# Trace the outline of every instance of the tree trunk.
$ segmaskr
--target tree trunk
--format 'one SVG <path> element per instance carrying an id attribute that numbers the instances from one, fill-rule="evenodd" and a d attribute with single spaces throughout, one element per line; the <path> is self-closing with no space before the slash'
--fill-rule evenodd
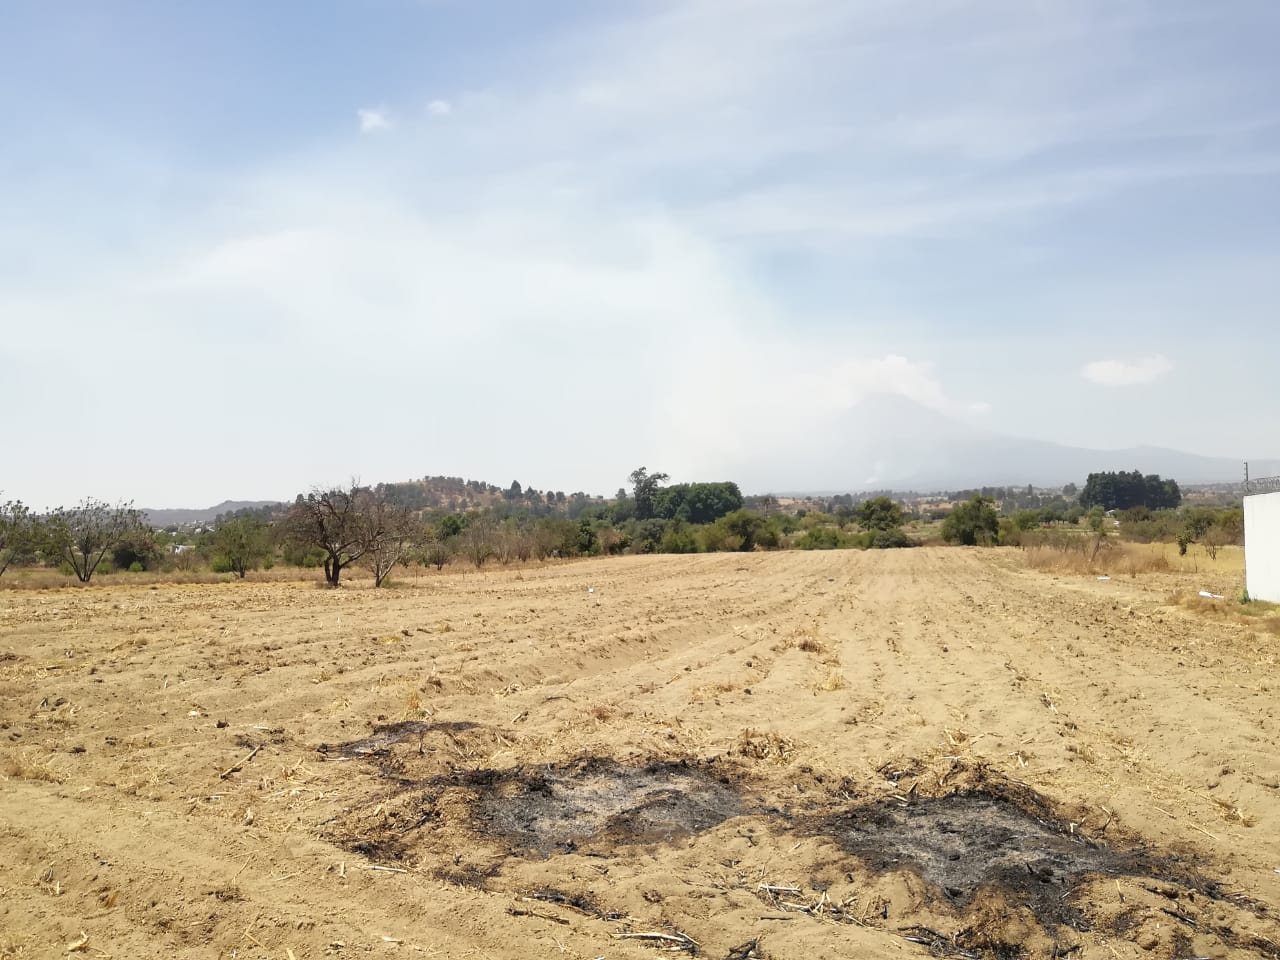
<path id="1" fill-rule="evenodd" d="M 330 557 L 325 560 L 324 565 L 326 580 L 331 587 L 339 586 L 341 566 L 339 559 Z"/>

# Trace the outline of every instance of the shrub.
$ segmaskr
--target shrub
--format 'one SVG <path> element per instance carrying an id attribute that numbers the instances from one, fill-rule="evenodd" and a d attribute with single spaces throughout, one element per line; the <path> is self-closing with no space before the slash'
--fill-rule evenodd
<path id="1" fill-rule="evenodd" d="M 999 518 L 992 499 L 979 495 L 952 509 L 943 522 L 942 535 L 945 542 L 969 546 L 981 545 L 988 546 L 994 545 L 998 540 L 999 530 Z"/>
<path id="2" fill-rule="evenodd" d="M 813 527 L 806 531 L 796 540 L 795 545 L 798 549 L 808 550 L 829 549 L 838 549 L 841 545 L 841 538 L 838 530 L 831 526 Z"/>
<path id="3" fill-rule="evenodd" d="M 720 520 L 715 523 L 700 527 L 697 534 L 700 550 L 704 552 L 723 552 L 736 551 L 742 549 L 743 539 L 731 531 Z"/>
<path id="4" fill-rule="evenodd" d="M 697 536 L 693 529 L 682 523 L 674 522 L 667 529 L 663 535 L 661 545 L 661 551 L 665 553 L 685 554 L 698 552 L 699 545 Z"/>
<path id="5" fill-rule="evenodd" d="M 884 549 L 907 548 L 917 546 L 916 542 L 912 539 L 899 527 L 875 532 L 871 545 L 873 549 Z"/>

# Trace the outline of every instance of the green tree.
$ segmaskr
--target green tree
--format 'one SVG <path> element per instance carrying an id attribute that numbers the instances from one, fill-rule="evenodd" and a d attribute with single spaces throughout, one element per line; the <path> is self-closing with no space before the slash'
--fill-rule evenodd
<path id="1" fill-rule="evenodd" d="M 601 550 L 601 544 L 596 532 L 590 520 L 583 518 L 578 521 L 574 544 L 575 552 L 580 555 L 587 556 L 597 555 Z"/>
<path id="2" fill-rule="evenodd" d="M 1130 472 L 1109 472 L 1091 473 L 1079 497 L 1080 502 L 1086 509 L 1096 505 L 1108 510 L 1122 510 L 1144 505 L 1152 510 L 1163 509 L 1175 509 L 1180 505 L 1182 497 L 1178 484 L 1173 480 L 1165 480 L 1154 474 L 1143 476 L 1138 470 Z"/>
<path id="3" fill-rule="evenodd" d="M 900 505 L 887 497 L 880 496 L 861 502 L 854 510 L 854 518 L 865 531 L 888 531 L 901 527 L 904 521 L 902 509 Z"/>
<path id="4" fill-rule="evenodd" d="M 33 552 L 35 545 L 37 526 L 35 520 L 30 511 L 21 501 L 10 501 L 0 505 L 0 576 L 14 562 Z"/>
<path id="5" fill-rule="evenodd" d="M 234 573 L 243 580 L 248 571 L 256 569 L 271 552 L 269 529 L 265 523 L 253 516 L 242 515 L 233 517 L 220 523 L 214 531 L 212 541 L 215 554 L 215 569 L 224 568 Z"/>
<path id="6" fill-rule="evenodd" d="M 988 546 L 995 544 L 998 540 L 999 526 L 999 517 L 992 498 L 976 495 L 969 500 L 952 509 L 944 521 L 941 532 L 944 540 L 949 543 L 971 546 L 977 545 Z"/>
<path id="7" fill-rule="evenodd" d="M 737 484 L 732 482 L 677 484 L 660 489 L 655 495 L 653 508 L 656 517 L 671 520 L 678 519 L 688 523 L 699 525 L 713 522 L 723 516 L 743 508 L 744 499 Z"/>
<path id="8" fill-rule="evenodd" d="M 722 538 L 721 542 L 727 544 L 736 539 L 738 544 L 735 549 L 747 552 L 754 550 L 757 545 L 769 549 L 777 546 L 779 542 L 776 528 L 772 528 L 767 518 L 755 512 L 743 509 L 736 511 L 717 520 L 713 526 L 721 528 L 728 533 L 730 537 Z"/>
<path id="9" fill-rule="evenodd" d="M 648 474 L 646 467 L 641 467 L 630 473 L 630 479 L 632 483 L 636 518 L 640 520 L 648 520 L 655 516 L 654 505 L 661 483 L 670 478 L 664 473 Z"/>
<path id="10" fill-rule="evenodd" d="M 45 523 L 44 548 L 49 555 L 70 565 L 80 583 L 88 583 L 106 555 L 128 535 L 143 526 L 143 517 L 130 503 L 122 502 L 113 505 L 91 498 L 87 498 L 71 509 L 59 507 L 50 514 Z"/>
<path id="11" fill-rule="evenodd" d="M 112 563 L 115 569 L 136 571 L 157 569 L 160 563 L 161 553 L 153 530 L 144 524 L 139 524 L 124 533 L 111 550 Z"/>
<path id="12" fill-rule="evenodd" d="M 466 521 L 464 515 L 454 514 L 447 514 L 439 519 L 439 529 L 441 538 L 450 538 L 455 537 L 462 532 Z"/>
<path id="13" fill-rule="evenodd" d="M 1100 534 L 1104 531 L 1106 520 L 1106 513 L 1100 505 L 1095 505 L 1089 511 L 1087 515 L 1087 521 L 1089 530 L 1096 534 Z"/>

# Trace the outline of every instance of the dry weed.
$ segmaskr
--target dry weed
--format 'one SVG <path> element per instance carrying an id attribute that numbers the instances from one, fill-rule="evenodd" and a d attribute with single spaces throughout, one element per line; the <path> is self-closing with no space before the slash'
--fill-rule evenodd
<path id="1" fill-rule="evenodd" d="M 1256 601 L 1241 603 L 1230 598 L 1218 599 L 1202 597 L 1197 593 L 1178 591 L 1168 596 L 1167 601 L 1170 605 L 1178 606 L 1200 615 L 1252 628 L 1265 630 L 1280 637 L 1280 606 Z"/>
<path id="2" fill-rule="evenodd" d="M 8 778 L 55 783 L 65 782 L 65 776 L 51 766 L 50 758 L 41 758 L 34 756 L 29 750 L 16 754 L 12 754 L 6 759 L 3 770 L 4 776 Z"/>
<path id="3" fill-rule="evenodd" d="M 691 693 L 690 702 L 700 702 L 707 699 L 712 698 L 721 694 L 731 692 L 736 688 L 735 684 L 725 681 L 701 685 Z"/>
<path id="4" fill-rule="evenodd" d="M 822 639 L 819 630 L 815 625 L 805 628 L 799 628 L 788 638 L 773 646 L 773 651 L 779 653 L 793 648 L 816 655 L 826 654 L 828 648 Z"/>
<path id="5" fill-rule="evenodd" d="M 1033 569 L 1046 572 L 1086 575 L 1103 574 L 1134 577 L 1143 574 L 1168 572 L 1173 569 L 1167 557 L 1160 553 L 1107 539 L 1099 543 L 1090 537 L 1076 536 L 1036 545 L 1028 546 L 1024 551 L 1026 565 Z"/>
<path id="6" fill-rule="evenodd" d="M 795 742 L 774 732 L 762 732 L 750 727 L 742 731 L 737 741 L 736 750 L 742 756 L 760 760 L 770 759 L 780 763 L 786 761 L 795 748 Z"/>
<path id="7" fill-rule="evenodd" d="M 842 671 L 838 669 L 832 669 L 827 675 L 815 688 L 824 692 L 833 692 L 847 687 L 847 681 Z"/>

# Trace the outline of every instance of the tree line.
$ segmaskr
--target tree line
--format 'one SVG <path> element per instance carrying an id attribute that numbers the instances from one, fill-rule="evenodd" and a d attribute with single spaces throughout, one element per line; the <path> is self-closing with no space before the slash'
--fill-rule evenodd
<path id="1" fill-rule="evenodd" d="M 208 569 L 241 577 L 278 563 L 322 570 L 325 582 L 336 587 L 352 565 L 367 570 L 381 587 L 395 569 L 410 562 L 440 569 L 451 563 L 485 564 L 629 553 L 684 553 L 781 549 L 887 549 L 918 545 L 905 528 L 910 521 L 942 521 L 923 530 L 947 543 L 972 546 L 1025 545 L 1047 530 L 1083 526 L 1101 537 L 1117 524 L 1120 538 L 1177 542 L 1183 552 L 1194 542 L 1211 551 L 1243 539 L 1242 511 L 1167 507 L 1182 498 L 1176 482 L 1138 473 L 1091 473 L 1077 501 L 1065 499 L 1074 486 L 1055 494 L 1020 488 L 981 488 L 957 504 L 919 514 L 891 497 L 841 495 L 817 501 L 821 509 L 782 509 L 774 496 L 745 497 L 733 481 L 668 484 L 668 474 L 640 467 L 612 500 L 534 491 L 515 482 L 507 488 L 454 478 L 425 478 L 423 482 L 314 488 L 289 504 L 256 508 L 221 517 L 197 534 L 152 529 L 131 503 L 109 503 L 92 499 L 39 516 L 17 500 L 0 505 L 0 576 L 13 565 L 56 567 L 85 584 L 101 569 L 131 571 Z M 445 497 L 485 498 L 486 506 L 461 511 L 423 505 L 442 490 Z M 983 490 L 1009 497 L 1001 503 Z M 1132 504 L 1115 510 L 1109 503 Z"/>
<path id="2" fill-rule="evenodd" d="M 627 553 L 680 553 L 767 550 L 793 545 L 803 549 L 896 547 L 915 545 L 902 531 L 904 516 L 901 506 L 884 496 L 863 502 L 846 517 L 780 513 L 773 497 L 752 498 L 751 507 L 734 481 L 666 484 L 669 476 L 640 467 L 613 500 L 585 502 L 575 514 L 546 512 L 531 504 L 523 488 L 467 488 L 493 498 L 486 508 L 452 511 L 415 506 L 402 484 L 366 486 L 354 481 L 342 487 L 314 488 L 286 506 L 252 508 L 221 517 L 184 543 L 178 533 L 152 529 L 134 505 L 91 499 L 38 516 L 16 500 L 0 506 L 0 575 L 12 564 L 59 567 L 85 584 L 100 570 L 139 571 L 207 568 L 241 577 L 276 563 L 321 569 L 326 583 L 336 587 L 353 565 L 367 570 L 381 587 L 395 568 L 413 562 L 438 569 L 457 561 L 473 565 Z M 559 499 L 553 494 L 540 496 L 542 505 Z"/>

